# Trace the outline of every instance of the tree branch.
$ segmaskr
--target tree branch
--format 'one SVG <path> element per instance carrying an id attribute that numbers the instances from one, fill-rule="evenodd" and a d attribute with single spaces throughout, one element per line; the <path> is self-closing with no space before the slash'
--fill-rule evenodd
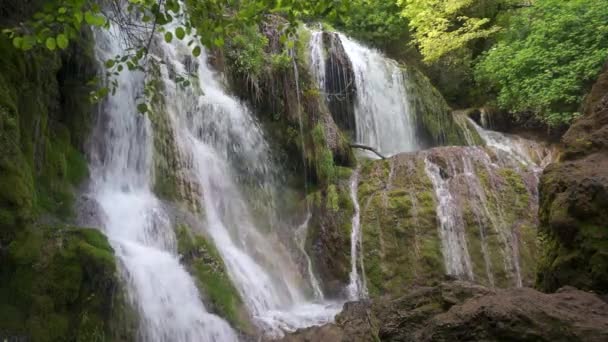
<path id="1" fill-rule="evenodd" d="M 355 148 L 362 149 L 370 151 L 374 153 L 382 159 L 386 159 L 386 157 L 380 153 L 374 148 L 366 145 L 358 144 L 351 144 L 349 145 L 351 148 Z"/>

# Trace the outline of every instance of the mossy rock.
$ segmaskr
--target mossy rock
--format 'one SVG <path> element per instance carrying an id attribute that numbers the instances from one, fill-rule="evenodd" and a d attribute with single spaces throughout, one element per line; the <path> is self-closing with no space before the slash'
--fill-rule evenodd
<path id="1" fill-rule="evenodd" d="M 232 283 L 220 254 L 213 243 L 205 237 L 194 233 L 186 225 L 181 225 L 176 228 L 178 243 L 178 251 L 183 258 L 184 263 L 189 271 L 194 276 L 197 285 L 210 311 L 226 319 L 235 327 L 245 333 L 252 334 L 254 329 L 243 302 L 239 293 Z"/>
<path id="2" fill-rule="evenodd" d="M 425 159 L 435 164 L 440 170 L 440 176 L 447 184 L 455 208 L 450 214 L 455 223 L 454 229 L 460 229 L 464 232 L 458 241 L 471 264 L 471 274 L 453 275 L 482 284 L 497 287 L 510 287 L 518 285 L 520 279 L 525 286 L 533 283 L 537 251 L 536 236 L 536 222 L 535 175 L 521 165 L 519 169 L 491 161 L 489 151 L 479 147 L 440 147 L 421 152 L 401 154 L 385 160 L 369 161 L 362 164 L 358 192 L 361 214 L 364 268 L 368 289 L 371 296 L 397 292 L 406 285 L 431 285 L 443 279 L 448 271 L 445 264 L 440 220 L 437 213 L 438 200 L 435 187 L 427 172 Z"/>
<path id="3" fill-rule="evenodd" d="M 42 213 L 65 219 L 72 216 L 73 191 L 88 175 L 87 164 L 81 151 L 84 140 L 82 135 L 87 133 L 91 119 L 91 105 L 88 99 L 89 88 L 86 84 L 94 69 L 82 66 L 93 58 L 79 52 L 90 48 L 90 41 L 85 36 L 77 40 L 63 56 L 47 52 L 27 53 L 15 50 L 7 37 L 0 37 L 0 47 L 3 52 L 0 56 L 0 174 L 0 218 L 3 228 L 0 234 L 0 241 L 6 243 L 14 237 L 19 228 L 32 222 Z M 78 53 L 79 59 L 71 58 Z"/>
<path id="4" fill-rule="evenodd" d="M 0 330 L 7 332 L 14 336 L 25 336 L 34 341 L 87 341 L 130 340 L 134 338 L 134 329 L 131 325 L 131 334 L 114 330 L 113 315 L 119 307 L 126 308 L 118 276 L 113 250 L 102 233 L 94 229 L 66 227 L 32 227 L 20 232 L 17 237 L 9 246 L 5 254 L 1 276 L 7 280 L 0 285 Z M 120 333 L 124 339 L 115 339 Z"/>

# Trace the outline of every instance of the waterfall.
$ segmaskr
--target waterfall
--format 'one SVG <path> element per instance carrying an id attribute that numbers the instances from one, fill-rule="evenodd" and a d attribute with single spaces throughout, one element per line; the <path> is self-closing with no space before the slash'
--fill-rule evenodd
<path id="1" fill-rule="evenodd" d="M 515 136 L 483 129 L 472 120 L 466 117 L 464 122 L 474 127 L 486 146 L 454 147 L 435 149 L 425 152 L 425 170 L 433 185 L 437 206 L 437 216 L 439 233 L 446 272 L 462 279 L 474 280 L 480 273 L 474 270 L 468 248 L 468 230 L 477 225 L 481 256 L 485 265 L 484 275 L 491 287 L 495 285 L 494 272 L 501 268 L 510 277 L 512 285 L 521 287 L 523 284 L 519 245 L 520 241 L 518 224 L 514 217 L 508 217 L 515 203 L 504 203 L 501 192 L 510 175 L 517 175 L 524 183 L 520 192 L 525 191 L 531 202 L 520 204 L 534 212 L 538 199 L 537 187 L 541 170 L 556 157 L 553 149 L 541 143 Z M 498 253 L 502 256 L 502 265 L 493 264 L 490 255 Z M 469 218 L 469 223 L 464 219 L 465 211 L 469 211 L 473 218 Z M 488 241 L 488 235 L 493 236 L 493 251 Z M 482 177 L 486 184 L 482 186 Z"/>
<path id="2" fill-rule="evenodd" d="M 403 71 L 397 62 L 385 57 L 378 51 L 367 47 L 342 34 L 336 33 L 326 33 L 325 34 L 336 34 L 352 66 L 355 80 L 356 96 L 354 105 L 355 137 L 356 142 L 376 148 L 380 152 L 385 155 L 391 155 L 402 152 L 414 151 L 420 148 L 416 135 L 414 111 L 411 107 L 406 89 L 406 82 Z M 328 74 L 327 74 L 323 42 L 323 32 L 313 32 L 309 45 L 312 72 L 321 90 L 326 91 Z M 345 75 L 331 75 L 331 77 L 342 77 Z"/>
<path id="3" fill-rule="evenodd" d="M 325 77 L 326 69 L 326 57 L 324 52 L 323 37 L 323 31 L 311 31 L 311 38 L 309 44 L 310 55 L 311 57 L 310 66 L 318 87 L 321 91 L 325 90 L 326 75 Z"/>
<path id="4" fill-rule="evenodd" d="M 534 141 L 517 136 L 509 135 L 499 132 L 485 129 L 478 125 L 473 119 L 466 118 L 475 129 L 486 145 L 490 147 L 496 151 L 503 162 L 510 160 L 516 161 L 526 166 L 532 167 L 539 172 L 556 159 L 556 153 L 554 149 Z"/>
<path id="5" fill-rule="evenodd" d="M 449 183 L 441 173 L 441 169 L 427 157 L 425 160 L 425 168 L 427 173 L 433 184 L 437 201 L 437 217 L 439 221 L 439 230 L 442 246 L 442 250 L 447 274 L 473 280 L 473 272 L 470 257 L 467 248 L 464 226 L 458 205 L 454 200 L 449 187 Z"/>
<path id="6" fill-rule="evenodd" d="M 351 226 L 351 264 L 350 281 L 347 289 L 347 293 L 350 300 L 356 300 L 367 297 L 367 291 L 364 279 L 359 272 L 359 266 L 361 269 L 363 273 L 362 239 L 361 235 L 360 214 L 360 207 L 357 194 L 359 177 L 359 168 L 352 175 L 350 183 L 350 194 L 354 209 Z"/>
<path id="7" fill-rule="evenodd" d="M 109 97 L 101 107 L 102 111 L 96 129 L 99 140 L 91 151 L 92 197 L 96 199 L 104 214 L 104 231 L 113 247 L 121 267 L 131 303 L 138 310 L 140 322 L 139 340 L 156 342 L 175 341 L 183 342 L 216 341 L 237 341 L 237 335 L 224 320 L 207 312 L 201 300 L 193 279 L 179 262 L 174 232 L 167 214 L 151 190 L 152 160 L 152 130 L 148 118 L 137 113 L 135 99 L 143 93 L 144 76 L 136 72 L 122 72 L 119 77 L 120 88 L 116 95 Z M 120 32 L 113 29 L 111 33 L 105 30 L 96 33 L 96 56 L 102 70 L 106 61 L 124 50 L 119 41 Z"/>
<path id="8" fill-rule="evenodd" d="M 283 332 L 331 321 L 340 308 L 333 303 L 314 303 L 305 294 L 303 280 L 289 254 L 274 236 L 262 233 L 273 229 L 258 226 L 252 216 L 250 203 L 243 192 L 245 188 L 256 192 L 255 201 L 272 203 L 277 183 L 270 151 L 260 127 L 247 107 L 225 91 L 221 76 L 210 69 L 205 52 L 193 62 L 188 47 L 180 42 L 172 44 L 161 43 L 164 63 L 161 68 L 165 91 L 166 109 L 173 121 L 180 150 L 191 162 L 191 179 L 201 185 L 202 191 L 201 201 L 205 210 L 206 229 L 217 247 L 226 265 L 230 277 L 241 295 L 255 322 L 269 336 L 281 336 Z M 196 85 L 182 90 L 171 75 L 193 73 L 197 75 Z"/>

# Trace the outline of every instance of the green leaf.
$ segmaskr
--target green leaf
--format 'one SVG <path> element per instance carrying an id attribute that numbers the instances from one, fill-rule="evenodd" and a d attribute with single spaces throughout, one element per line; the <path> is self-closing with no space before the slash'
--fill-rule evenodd
<path id="1" fill-rule="evenodd" d="M 109 69 L 113 67 L 115 65 L 115 61 L 111 59 L 110 59 L 105 62 L 105 67 Z"/>
<path id="2" fill-rule="evenodd" d="M 54 51 L 56 48 L 56 42 L 55 38 L 49 37 L 48 39 L 47 37 L 45 44 L 48 50 Z"/>
<path id="3" fill-rule="evenodd" d="M 198 46 L 193 49 L 192 53 L 194 57 L 199 57 L 201 53 L 201 49 L 200 46 Z"/>
<path id="4" fill-rule="evenodd" d="M 106 21 L 104 17 L 100 15 L 97 15 L 90 11 L 86 11 L 84 17 L 88 25 L 100 27 L 104 25 Z"/>
<path id="5" fill-rule="evenodd" d="M 67 37 L 63 34 L 59 34 L 56 38 L 57 46 L 61 49 L 66 49 L 68 46 L 69 42 Z"/>
<path id="6" fill-rule="evenodd" d="M 184 39 L 185 35 L 185 31 L 183 27 L 178 27 L 177 29 L 176 27 L 175 33 L 176 37 L 180 40 Z"/>
<path id="7" fill-rule="evenodd" d="M 74 13 L 74 17 L 79 25 L 80 24 L 81 24 L 84 18 L 83 17 L 83 13 L 80 11 L 78 11 Z"/>
<path id="8" fill-rule="evenodd" d="M 224 39 L 221 37 L 219 37 L 214 40 L 214 44 L 218 47 L 222 47 L 224 44 Z"/>
<path id="9" fill-rule="evenodd" d="M 166 32 L 164 36 L 165 41 L 168 43 L 170 43 L 171 42 L 173 38 L 173 34 L 170 32 Z"/>
<path id="10" fill-rule="evenodd" d="M 14 47 L 18 49 L 22 49 L 23 42 L 23 38 L 19 37 L 15 37 L 12 42 Z"/>
<path id="11" fill-rule="evenodd" d="M 137 109 L 139 113 L 146 113 L 148 111 L 148 107 L 147 104 L 143 103 L 141 103 L 137 105 Z"/>

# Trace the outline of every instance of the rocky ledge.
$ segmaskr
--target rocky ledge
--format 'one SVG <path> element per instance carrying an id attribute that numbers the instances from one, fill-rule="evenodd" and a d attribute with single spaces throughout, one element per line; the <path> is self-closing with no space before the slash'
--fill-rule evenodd
<path id="1" fill-rule="evenodd" d="M 345 303 L 343 311 L 336 318 L 335 323 L 301 330 L 285 337 L 284 342 L 322 341 L 482 341 L 608 341 L 608 303 L 596 294 L 581 291 L 571 287 L 565 287 L 552 294 L 545 294 L 529 288 L 519 288 L 496 290 L 460 281 L 448 281 L 432 287 L 411 287 L 400 296 L 387 297 L 366 301 Z"/>

